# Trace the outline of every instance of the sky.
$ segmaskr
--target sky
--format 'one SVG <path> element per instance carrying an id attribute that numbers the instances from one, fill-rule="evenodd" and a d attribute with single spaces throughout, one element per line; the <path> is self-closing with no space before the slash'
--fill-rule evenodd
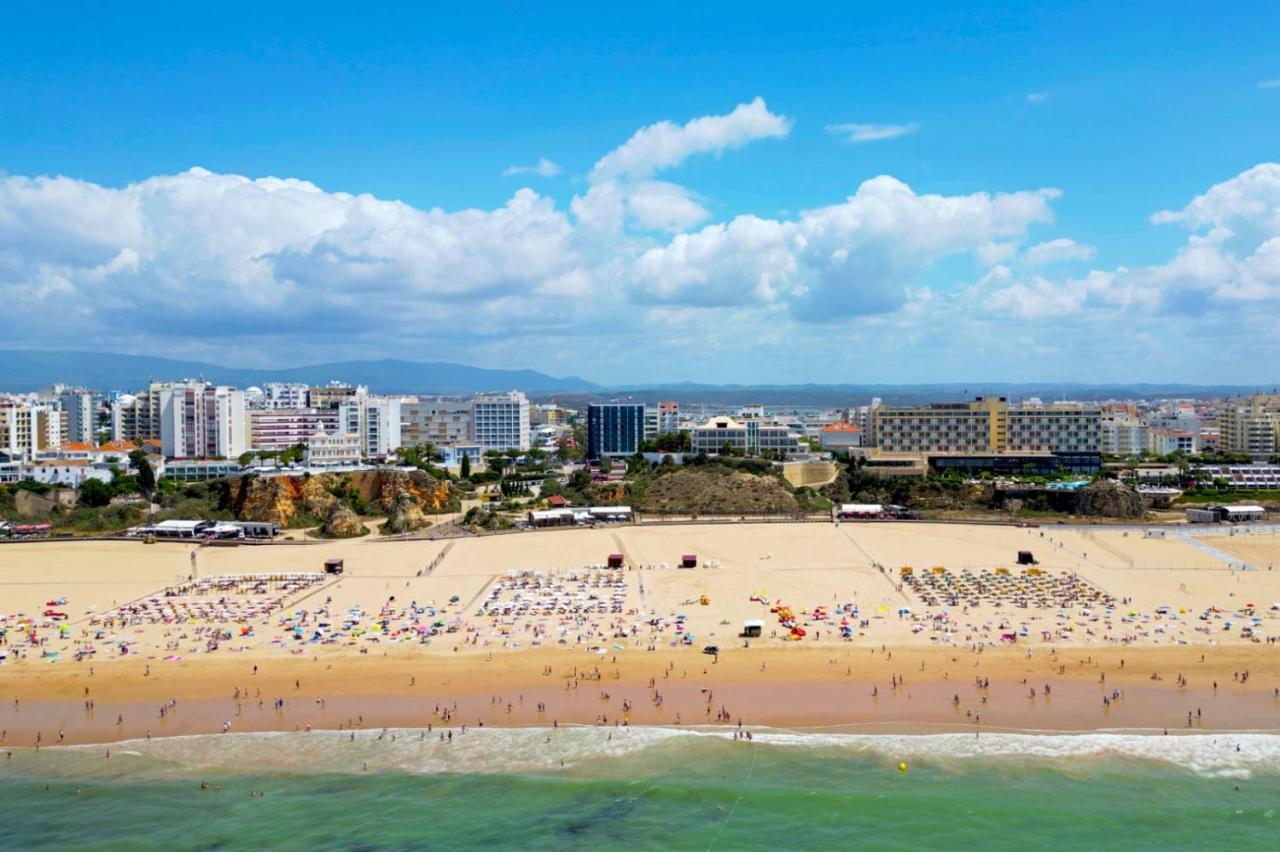
<path id="1" fill-rule="evenodd" d="M 263 368 L 385 356 L 537 370 L 601 382 L 824 383 L 1009 381 L 1276 384 L 1280 350 L 1280 24 L 1274 3 L 1006 3 L 969 11 L 954 3 L 784 4 L 522 4 L 69 4 L 13 2 L 0 6 L 0 347 L 141 353 Z"/>

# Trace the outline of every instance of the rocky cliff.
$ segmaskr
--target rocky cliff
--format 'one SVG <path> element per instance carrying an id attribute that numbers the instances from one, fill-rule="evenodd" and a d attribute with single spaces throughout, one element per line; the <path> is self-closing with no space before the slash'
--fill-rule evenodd
<path id="1" fill-rule="evenodd" d="M 412 529 L 414 524 L 426 525 L 426 514 L 455 510 L 459 501 L 447 482 L 440 481 L 421 471 L 379 471 L 346 473 L 327 473 L 307 476 L 241 477 L 230 481 L 229 506 L 238 519 L 278 523 L 282 527 L 313 525 L 329 517 L 338 505 L 360 505 L 362 511 L 388 514 L 397 513 Z"/>

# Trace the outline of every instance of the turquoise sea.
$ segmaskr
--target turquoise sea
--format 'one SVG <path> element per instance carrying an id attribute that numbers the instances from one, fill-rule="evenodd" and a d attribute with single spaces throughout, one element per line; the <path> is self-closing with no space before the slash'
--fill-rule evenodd
<path id="1" fill-rule="evenodd" d="M 722 730 L 565 728 L 454 732 L 452 744 L 420 731 L 291 733 L 211 735 L 114 744 L 108 760 L 104 746 L 15 750 L 0 768 L 0 844 L 7 848 L 346 849 L 637 849 L 922 848 L 1275 848 L 1280 845 L 1280 735 L 1244 733 L 1167 736 L 1136 734 L 833 735 L 759 731 L 752 742 L 736 741 Z"/>

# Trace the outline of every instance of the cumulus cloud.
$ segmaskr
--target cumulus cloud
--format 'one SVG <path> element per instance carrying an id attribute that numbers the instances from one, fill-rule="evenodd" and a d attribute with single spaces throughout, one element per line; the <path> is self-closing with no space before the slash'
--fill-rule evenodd
<path id="1" fill-rule="evenodd" d="M 1025 99 L 1029 103 L 1042 103 L 1048 99 L 1048 94 L 1044 92 L 1032 92 L 1027 94 Z"/>
<path id="2" fill-rule="evenodd" d="M 605 155 L 594 166 L 591 175 L 593 182 L 621 178 L 645 179 L 660 171 L 677 166 L 692 156 L 711 153 L 716 155 L 760 139 L 786 137 L 792 124 L 787 118 L 770 112 L 764 100 L 757 97 L 749 103 L 740 104 L 728 115 L 709 115 L 695 118 L 681 125 L 665 120 L 637 130 L 624 144 Z"/>
<path id="3" fill-rule="evenodd" d="M 535 165 L 516 165 L 508 166 L 503 172 L 504 177 L 523 175 L 535 175 L 543 177 L 556 177 L 562 170 L 557 163 L 542 157 Z"/>
<path id="4" fill-rule="evenodd" d="M 1263 89 L 1271 89 L 1280 88 L 1280 79 L 1271 79 L 1267 80 L 1261 81 L 1258 84 L 1258 88 Z"/>
<path id="5" fill-rule="evenodd" d="M 645 181 L 633 187 L 627 195 L 627 207 L 642 228 L 672 232 L 682 231 L 706 219 L 709 214 L 695 199 L 690 191 L 678 185 L 660 181 Z"/>
<path id="6" fill-rule="evenodd" d="M 1068 238 L 1056 238 L 1033 246 L 1027 249 L 1024 255 L 1026 262 L 1032 265 L 1041 265 L 1065 261 L 1086 261 L 1092 258 L 1095 253 L 1094 247 L 1086 244 L 1082 244 Z"/>
<path id="7" fill-rule="evenodd" d="M 1162 210 L 1149 217 L 1154 225 L 1183 225 L 1189 232 L 1186 241 L 1168 262 L 1145 267 L 1090 272 L 1086 277 L 1055 280 L 1041 277 L 1013 283 L 990 294 L 989 306 L 1025 317 L 1071 314 L 1085 309 L 1130 308 L 1168 315 L 1200 316 L 1208 312 L 1232 311 L 1247 305 L 1274 307 L 1280 296 L 1280 163 L 1262 163 L 1210 188 L 1179 210 Z M 1027 250 L 1027 260 L 1034 254 L 1081 260 L 1080 247 L 1068 240 L 1054 240 Z"/>
<path id="8" fill-rule="evenodd" d="M 984 247 L 993 241 L 1021 236 L 1032 223 L 1051 221 L 1050 201 L 1058 195 L 1056 190 L 990 195 L 982 192 L 966 196 L 917 195 L 905 183 L 883 175 L 865 182 L 844 203 L 805 212 L 795 220 L 777 221 L 747 215 L 674 238 L 669 244 L 645 251 L 635 265 L 630 284 L 632 296 L 639 301 L 696 305 L 764 304 L 786 300 L 797 319 L 817 321 L 893 311 L 906 303 L 907 288 L 922 269 L 939 258 Z"/>
<path id="9" fill-rule="evenodd" d="M 565 208 L 531 189 L 521 189 L 492 209 L 427 209 L 387 199 L 327 191 L 304 180 L 217 174 L 199 168 L 112 188 L 68 177 L 0 176 L 0 339 L 9 344 L 165 351 L 228 361 L 245 354 L 279 364 L 391 352 L 509 366 L 537 350 L 548 366 L 605 380 L 643 379 L 647 368 L 689 378 L 741 378 L 740 369 L 785 380 L 787 365 L 841 357 L 839 350 L 896 352 L 895 363 L 918 363 L 915 379 L 936 378 L 928 364 L 950 364 L 980 352 L 998 366 L 1038 353 L 1041 365 L 1072 364 L 1079 353 L 1105 350 L 1126 365 L 1160 349 L 1159 334 L 1132 347 L 1144 316 L 1179 345 L 1160 352 L 1165 364 L 1240 357 L 1245 347 L 1280 357 L 1280 165 L 1264 163 L 1209 188 L 1177 209 L 1155 212 L 1152 226 L 1182 230 L 1184 242 L 1165 263 L 1089 270 L 1094 249 L 1067 236 L 1038 232 L 1053 221 L 1054 189 L 953 195 L 923 193 L 890 176 L 871 177 L 839 202 L 789 215 L 713 217 L 716 201 L 654 175 L 696 153 L 727 151 L 703 129 L 677 145 L 646 145 L 662 153 L 614 158 Z M 594 338 L 604 322 L 613 335 L 647 344 L 642 367 L 630 356 L 601 355 Z M 711 118 L 719 139 L 746 139 L 728 120 L 745 110 L 758 119 L 766 107 L 748 105 Z M 1073 339 L 1110 321 L 1126 333 L 1103 342 Z M 654 127 L 682 135 L 703 120 L 647 127 L 614 154 Z M 948 278 L 976 263 L 980 280 L 968 285 Z M 1020 316 L 1019 334 L 1009 334 L 1007 316 Z M 827 323 L 832 334 L 813 334 L 813 323 Z"/>
<path id="10" fill-rule="evenodd" d="M 844 137 L 846 141 L 857 143 L 895 138 L 911 133 L 918 129 L 918 124 L 914 123 L 904 124 L 885 124 L 844 123 L 827 125 L 826 130 L 831 133 Z"/>
<path id="11" fill-rule="evenodd" d="M 370 196 L 326 192 L 306 181 L 220 175 L 198 168 L 113 189 L 66 178 L 0 178 L 0 297 L 10 306 L 9 317 L 58 316 L 73 330 L 79 318 L 123 332 L 197 319 L 199 334 L 231 333 L 265 326 L 285 335 L 322 320 L 347 327 L 423 321 L 432 315 L 431 305 L 482 301 L 490 297 L 530 295 L 550 281 L 573 275 L 578 267 L 569 221 L 550 201 L 525 188 L 496 210 L 428 211 Z"/>

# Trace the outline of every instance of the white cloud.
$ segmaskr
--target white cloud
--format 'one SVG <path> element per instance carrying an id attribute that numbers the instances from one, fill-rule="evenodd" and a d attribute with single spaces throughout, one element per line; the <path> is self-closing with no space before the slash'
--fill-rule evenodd
<path id="1" fill-rule="evenodd" d="M 787 118 L 771 113 L 762 98 L 758 97 L 748 103 L 739 105 L 728 115 L 709 115 L 693 119 L 680 126 L 664 120 L 640 129 L 621 146 L 602 157 L 594 166 L 590 177 L 596 182 L 619 178 L 645 179 L 660 171 L 677 166 L 691 156 L 709 153 L 718 154 L 760 139 L 785 137 L 789 133 L 791 124 Z"/>
<path id="2" fill-rule="evenodd" d="M 682 231 L 705 220 L 709 214 L 687 189 L 675 184 L 659 181 L 645 181 L 630 189 L 626 201 L 628 209 L 640 226 L 647 229 L 674 232 Z"/>
<path id="3" fill-rule="evenodd" d="M 1257 84 L 1259 89 L 1269 89 L 1280 88 L 1280 79 L 1270 79 L 1268 80 L 1261 81 Z"/>
<path id="4" fill-rule="evenodd" d="M 1035 266 L 1066 261 L 1086 261 L 1092 258 L 1095 253 L 1094 246 L 1078 243 L 1068 238 L 1056 238 L 1030 247 L 1024 254 L 1025 262 Z"/>
<path id="5" fill-rule="evenodd" d="M 831 133 L 845 137 L 846 141 L 856 143 L 889 139 L 905 135 L 913 132 L 918 129 L 918 124 L 914 123 L 904 124 L 882 124 L 844 123 L 840 124 L 827 125 L 826 130 Z"/>
<path id="6" fill-rule="evenodd" d="M 1071 314 L 1088 309 L 1104 310 L 1122 308 L 1169 315 L 1204 316 L 1210 313 L 1233 313 L 1245 308 L 1273 312 L 1280 301 L 1280 163 L 1263 163 L 1210 188 L 1179 210 L 1157 212 L 1149 218 L 1153 224 L 1179 224 L 1190 230 L 1186 242 L 1169 261 L 1151 266 L 1090 272 L 1084 279 L 1069 278 L 1056 281 L 1036 276 L 1032 281 L 1018 281 L 989 295 L 989 307 L 1028 317 Z M 1068 240 L 1054 240 L 1029 249 L 1025 258 L 1034 266 L 1033 254 L 1088 259 L 1079 253 L 1080 246 Z"/>
<path id="7" fill-rule="evenodd" d="M 516 165 L 508 166 L 503 172 L 504 177 L 530 174 L 545 177 L 555 177 L 561 172 L 560 166 L 549 159 L 542 158 L 534 165 Z"/>
<path id="8" fill-rule="evenodd" d="M 726 225 L 711 225 L 695 233 L 678 235 L 669 244 L 646 251 L 636 263 L 631 280 L 632 297 L 639 301 L 703 306 L 787 302 L 796 318 L 818 321 L 897 310 L 907 301 L 906 289 L 925 266 L 945 256 L 979 249 L 997 240 L 1021 236 L 1031 224 L 1052 220 L 1048 202 L 1057 196 L 1056 190 L 990 195 L 982 192 L 967 196 L 918 195 L 900 181 L 884 176 L 865 181 L 844 203 L 805 212 L 795 221 L 779 221 L 741 215 Z"/>
<path id="9" fill-rule="evenodd" d="M 1048 99 L 1048 94 L 1044 92 L 1032 92 L 1027 94 L 1025 99 L 1029 103 L 1042 103 Z"/>
<path id="10" fill-rule="evenodd" d="M 1 336 L 27 332 L 24 317 L 47 317 L 68 341 L 83 331 L 149 332 L 171 327 L 218 335 L 255 330 L 285 335 L 307 328 L 392 326 L 433 320 L 451 306 L 526 295 L 579 269 L 571 224 L 550 200 L 524 188 L 495 211 L 420 210 L 403 203 L 325 191 L 305 181 L 214 174 L 199 168 L 111 189 L 67 178 L 0 178 L 0 299 L 10 306 L 9 323 L 0 318 Z"/>

